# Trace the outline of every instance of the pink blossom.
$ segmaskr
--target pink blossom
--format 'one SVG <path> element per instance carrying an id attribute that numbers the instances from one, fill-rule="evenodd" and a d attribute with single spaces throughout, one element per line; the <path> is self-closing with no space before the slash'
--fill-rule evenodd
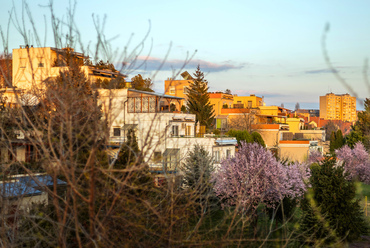
<path id="1" fill-rule="evenodd" d="M 309 155 L 308 163 L 310 164 L 314 163 L 318 163 L 322 161 L 323 157 L 322 153 L 320 151 L 316 150 L 312 151 L 311 151 Z"/>
<path id="2" fill-rule="evenodd" d="M 339 160 L 343 162 L 344 168 L 347 173 L 348 171 L 348 179 L 351 180 L 356 179 L 362 182 L 369 184 L 370 182 L 370 160 L 369 155 L 361 142 L 355 144 L 354 149 L 352 149 L 346 145 L 343 147 L 335 151 L 337 156 Z"/>
<path id="3" fill-rule="evenodd" d="M 269 207 L 274 207 L 276 203 L 283 199 L 285 196 L 294 198 L 302 195 L 306 188 L 304 181 L 305 177 L 309 177 L 309 170 L 306 166 L 295 164 L 286 167 L 277 161 L 273 154 L 257 143 L 248 143 L 242 142 L 241 146 L 235 157 L 224 160 L 221 164 L 221 167 L 214 173 L 214 189 L 219 198 L 224 201 L 226 205 L 234 205 L 245 210 L 249 209 L 255 209 L 259 203 L 264 203 Z"/>

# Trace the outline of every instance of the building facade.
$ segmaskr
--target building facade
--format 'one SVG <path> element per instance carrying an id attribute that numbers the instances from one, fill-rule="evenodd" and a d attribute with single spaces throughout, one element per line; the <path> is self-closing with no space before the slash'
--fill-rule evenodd
<path id="1" fill-rule="evenodd" d="M 337 95 L 333 93 L 329 93 L 324 96 L 320 96 L 320 118 L 327 120 L 340 120 L 346 122 L 355 122 L 357 117 L 356 112 L 356 97 L 353 97 L 348 94 Z"/>

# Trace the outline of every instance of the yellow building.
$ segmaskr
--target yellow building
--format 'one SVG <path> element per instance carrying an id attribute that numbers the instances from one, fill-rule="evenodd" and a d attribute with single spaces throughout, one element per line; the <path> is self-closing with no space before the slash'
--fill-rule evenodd
<path id="1" fill-rule="evenodd" d="M 288 123 L 290 132 L 295 133 L 300 132 L 304 127 L 304 120 L 302 118 L 298 118 L 298 117 L 296 118 L 286 118 L 286 123 L 287 125 Z"/>
<path id="2" fill-rule="evenodd" d="M 233 96 L 234 95 L 221 92 L 210 92 L 209 95 L 209 99 L 210 103 L 213 107 L 215 115 L 215 116 L 222 115 L 221 111 L 224 108 L 228 109 L 233 107 Z"/>
<path id="3" fill-rule="evenodd" d="M 237 108 L 256 108 L 265 105 L 262 97 L 254 96 L 256 95 L 252 94 L 249 96 L 240 96 L 234 95 L 233 99 L 234 101 L 234 107 Z"/>
<path id="4" fill-rule="evenodd" d="M 77 61 L 81 69 L 89 79 L 93 82 L 99 79 L 106 79 L 110 80 L 119 76 L 124 76 L 117 71 L 113 71 L 108 69 L 99 69 L 96 67 L 88 65 L 84 65 L 84 61 L 88 58 L 81 53 L 74 52 L 73 48 L 65 48 L 61 49 L 49 47 L 36 47 L 22 46 L 18 49 L 13 49 L 12 58 L 12 86 L 27 92 L 44 89 L 45 87 L 44 83 L 45 79 L 58 76 L 60 71 L 68 68 L 66 64 L 66 57 L 73 56 Z"/>
<path id="5" fill-rule="evenodd" d="M 356 112 L 356 97 L 353 97 L 348 94 L 337 95 L 332 93 L 329 93 L 324 96 L 320 96 L 320 118 L 327 120 L 339 120 L 351 122 L 355 122 L 357 117 Z"/>
<path id="6" fill-rule="evenodd" d="M 187 95 L 190 84 L 194 81 L 190 74 L 186 71 L 181 74 L 183 78 L 183 80 L 175 80 L 171 78 L 168 78 L 165 82 L 165 94 L 168 95 L 184 98 L 184 100 L 182 100 L 181 105 L 185 105 L 185 103 L 187 99 Z"/>

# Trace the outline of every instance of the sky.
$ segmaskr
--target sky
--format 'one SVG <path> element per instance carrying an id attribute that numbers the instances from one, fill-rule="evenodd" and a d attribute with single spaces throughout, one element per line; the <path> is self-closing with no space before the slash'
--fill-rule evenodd
<path id="1" fill-rule="evenodd" d="M 177 1 L 173 0 L 101 1 L 71 1 L 53 0 L 53 16 L 59 20 L 58 32 L 64 37 L 68 34 L 69 10 L 74 10 L 73 35 L 73 45 L 77 51 L 85 53 L 92 57 L 114 62 L 130 78 L 139 73 L 154 80 L 154 87 L 157 92 L 164 92 L 164 81 L 168 78 L 180 78 L 179 73 L 185 70 L 193 74 L 198 64 L 209 83 L 210 91 L 224 91 L 229 88 L 233 94 L 244 95 L 255 94 L 263 97 L 267 105 L 281 105 L 293 109 L 298 101 L 301 108 L 319 108 L 319 96 L 332 92 L 336 94 L 349 93 L 358 97 L 357 109 L 363 109 L 362 100 L 370 95 L 370 90 L 366 83 L 368 74 L 365 60 L 370 56 L 370 16 L 367 12 L 370 8 L 370 0 L 347 1 L 329 0 L 292 1 L 284 0 L 242 0 L 214 1 L 197 0 Z M 6 47 L 10 50 L 26 44 L 50 47 L 58 46 L 54 39 L 49 0 L 38 0 L 26 1 L 14 0 L 2 2 L 0 10 L 0 24 L 3 35 L 0 44 L 1 52 Z M 104 41 L 104 47 L 99 46 L 99 53 L 95 53 L 99 39 Z M 66 45 L 67 39 L 63 38 L 61 44 Z"/>

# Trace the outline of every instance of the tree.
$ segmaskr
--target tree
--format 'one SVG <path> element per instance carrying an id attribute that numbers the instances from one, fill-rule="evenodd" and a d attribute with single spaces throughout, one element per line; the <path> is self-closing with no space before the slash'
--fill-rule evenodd
<path id="1" fill-rule="evenodd" d="M 335 151 L 336 154 L 339 160 L 343 161 L 343 166 L 345 171 L 348 175 L 347 179 L 352 180 L 358 180 L 367 184 L 370 184 L 370 160 L 369 155 L 364 146 L 361 142 L 357 142 L 353 149 L 352 149 L 347 145 Z"/>
<path id="2" fill-rule="evenodd" d="M 231 90 L 230 89 L 226 89 L 225 92 L 227 94 L 232 94 Z"/>
<path id="3" fill-rule="evenodd" d="M 325 243 L 336 242 L 343 240 L 351 241 L 357 238 L 362 234 L 367 232 L 367 225 L 364 219 L 363 213 L 359 204 L 359 200 L 356 200 L 356 191 L 354 183 L 345 179 L 347 175 L 342 166 L 336 166 L 336 161 L 334 157 L 328 157 L 319 165 L 315 165 L 311 166 L 311 172 L 310 183 L 313 189 L 307 193 L 302 205 L 303 214 L 301 221 L 300 228 L 303 236 L 306 237 L 304 241 L 314 243 L 314 246 L 324 246 Z"/>
<path id="4" fill-rule="evenodd" d="M 330 140 L 330 135 L 331 137 L 332 132 L 338 132 L 336 131 L 340 128 L 331 120 L 329 120 L 327 124 L 324 127 L 324 128 L 326 135 L 326 140 Z"/>
<path id="5" fill-rule="evenodd" d="M 345 144 L 346 144 L 351 148 L 353 149 L 356 143 L 361 142 L 365 141 L 364 140 L 362 133 L 359 129 L 359 126 L 355 125 L 351 127 L 352 129 L 350 133 L 345 137 Z"/>
<path id="6" fill-rule="evenodd" d="M 295 105 L 295 111 L 299 110 L 300 109 L 300 105 L 298 101 Z"/>
<path id="7" fill-rule="evenodd" d="M 152 89 L 153 85 L 153 83 L 151 79 L 149 78 L 144 79 L 141 74 L 139 74 L 135 76 L 131 79 L 131 84 L 134 89 L 139 90 L 145 91 L 154 92 Z"/>
<path id="8" fill-rule="evenodd" d="M 358 133 L 354 136 L 358 136 L 360 138 L 364 145 L 367 150 L 370 151 L 370 98 L 366 98 L 364 102 L 364 111 L 358 113 L 358 119 L 355 124 L 353 130 Z"/>
<path id="9" fill-rule="evenodd" d="M 266 147 L 265 143 L 262 137 L 258 132 L 254 131 L 251 135 L 252 136 L 253 142 L 257 143 L 264 147 Z"/>
<path id="10" fill-rule="evenodd" d="M 196 124 L 199 122 L 201 126 L 206 126 L 207 130 L 213 125 L 214 119 L 214 111 L 212 105 L 210 104 L 208 92 L 208 82 L 204 78 L 204 73 L 200 70 L 200 66 L 198 65 L 196 72 L 193 74 L 195 79 L 190 83 L 189 91 L 188 93 L 187 108 L 189 112 L 196 115 Z"/>
<path id="11" fill-rule="evenodd" d="M 126 168 L 130 165 L 134 164 L 135 163 L 140 163 L 141 157 L 140 151 L 134 129 L 129 129 L 127 132 L 127 138 L 126 142 L 122 144 L 121 149 L 118 154 L 117 159 L 114 164 L 115 168 Z"/>
<path id="12" fill-rule="evenodd" d="M 239 112 L 240 114 L 228 119 L 228 127 L 229 129 L 242 130 L 240 131 L 246 130 L 249 132 L 251 132 L 252 123 L 253 125 L 255 122 L 256 117 L 255 116 L 257 111 L 249 109 L 239 109 Z"/>
<path id="13" fill-rule="evenodd" d="M 281 106 L 283 109 L 284 107 L 284 103 L 281 103 L 280 107 Z"/>
<path id="14" fill-rule="evenodd" d="M 205 211 L 209 207 L 208 204 L 213 196 L 213 185 L 211 181 L 211 177 L 214 170 L 213 163 L 213 159 L 211 155 L 201 146 L 197 144 L 192 148 L 194 149 L 190 151 L 183 164 L 181 170 L 183 174 L 183 184 L 185 189 L 195 193 L 196 202 L 199 203 L 200 210 Z"/>
<path id="15" fill-rule="evenodd" d="M 344 144 L 344 139 L 342 133 L 340 129 L 339 128 L 337 132 L 332 132 L 331 136 L 330 137 L 330 152 L 333 154 L 335 150 L 341 148 Z"/>
<path id="16" fill-rule="evenodd" d="M 289 197 L 294 198 L 304 193 L 305 187 L 302 171 L 298 165 L 294 165 L 291 167 L 286 167 L 277 161 L 273 154 L 257 143 L 250 144 L 242 142 L 241 146 L 235 157 L 226 159 L 221 163 L 221 167 L 216 171 L 214 179 L 215 183 L 214 189 L 218 197 L 223 201 L 224 205 L 231 206 L 236 206 L 237 211 L 252 211 L 256 209 L 260 203 L 264 203 L 269 207 L 273 207 L 285 197 Z"/>
<path id="17" fill-rule="evenodd" d="M 253 142 L 253 138 L 247 130 L 242 130 L 244 131 L 238 130 L 236 130 L 232 129 L 228 131 L 227 134 L 228 135 L 236 138 L 239 146 L 240 146 L 242 142 L 248 143 L 252 143 Z"/>

